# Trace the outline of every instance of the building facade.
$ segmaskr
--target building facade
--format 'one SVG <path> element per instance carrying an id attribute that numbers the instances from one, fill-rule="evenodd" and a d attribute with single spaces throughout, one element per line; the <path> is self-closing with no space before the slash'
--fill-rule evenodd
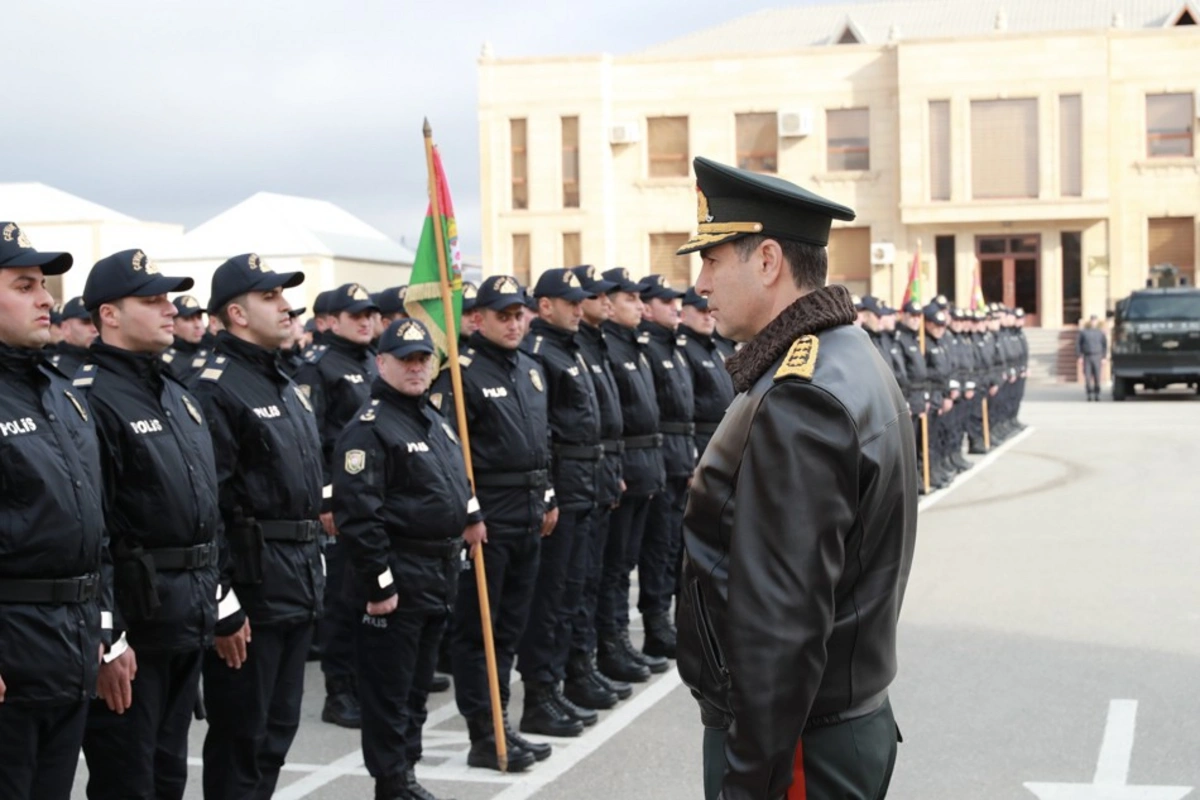
<path id="1" fill-rule="evenodd" d="M 700 259 L 673 255 L 697 223 L 691 158 L 700 155 L 787 178 L 857 210 L 856 221 L 836 224 L 830 242 L 830 280 L 895 301 L 903 294 L 913 257 L 918 253 L 927 294 L 942 293 L 967 306 L 977 280 L 987 300 L 1023 306 L 1034 324 L 1057 328 L 1106 309 L 1146 280 L 1153 265 L 1170 262 L 1194 283 L 1200 202 L 1200 171 L 1195 138 L 1200 73 L 1200 18 L 1192 4 L 1178 0 L 1067 0 L 1051 3 L 1016 0 L 981 11 L 980 4 L 901 1 L 770 10 L 630 56 L 495 59 L 486 51 L 479 64 L 484 269 L 532 281 L 545 268 L 582 263 L 666 274 L 681 287 L 694 278 Z"/>

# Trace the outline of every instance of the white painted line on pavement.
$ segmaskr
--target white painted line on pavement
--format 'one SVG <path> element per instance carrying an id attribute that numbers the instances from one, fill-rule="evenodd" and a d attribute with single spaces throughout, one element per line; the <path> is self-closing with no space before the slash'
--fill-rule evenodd
<path id="1" fill-rule="evenodd" d="M 1137 707 L 1137 701 L 1113 699 L 1110 704 L 1096 771 L 1092 782 L 1097 785 L 1125 786 L 1127 782 L 1133 748 Z"/>
<path id="2" fill-rule="evenodd" d="M 960 488 L 996 461 L 1005 453 L 1016 445 L 1032 435 L 1037 429 L 1031 426 L 1024 431 L 1003 443 L 979 460 L 970 471 L 958 475 L 950 486 L 926 496 L 918 505 L 918 512 L 925 512 L 956 490 Z"/>
<path id="3" fill-rule="evenodd" d="M 492 800 L 527 800 L 565 773 L 633 722 L 642 714 L 656 704 L 682 683 L 678 671 L 673 669 L 663 674 L 656 682 L 613 712 L 564 752 L 555 754 L 506 790 L 495 796 Z"/>

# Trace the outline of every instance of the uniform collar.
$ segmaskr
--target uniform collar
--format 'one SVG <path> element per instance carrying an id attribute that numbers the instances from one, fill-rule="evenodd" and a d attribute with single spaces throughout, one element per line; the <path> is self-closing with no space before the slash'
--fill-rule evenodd
<path id="1" fill-rule="evenodd" d="M 38 367 L 46 359 L 43 350 L 27 348 L 18 348 L 0 343 L 0 369 L 28 376 L 36 372 Z"/>
<path id="2" fill-rule="evenodd" d="M 378 399 L 394 407 L 411 416 L 418 417 L 422 415 L 423 410 L 426 406 L 428 401 L 428 391 L 417 397 L 406 395 L 396 390 L 381 377 L 377 377 L 372 380 L 370 395 L 374 399 Z"/>
<path id="3" fill-rule="evenodd" d="M 139 384 L 148 383 L 157 390 L 161 388 L 163 363 L 157 354 L 135 352 L 115 347 L 97 339 L 90 349 L 90 359 L 106 370 L 110 371 Z"/>
<path id="4" fill-rule="evenodd" d="M 480 332 L 475 332 L 469 340 L 470 347 L 494 360 L 511 365 L 515 365 L 518 359 L 518 350 L 509 350 L 493 343 Z"/>
<path id="5" fill-rule="evenodd" d="M 226 331 L 222 331 L 217 334 L 216 341 L 216 347 L 217 351 L 247 363 L 257 370 L 267 373 L 279 373 L 281 368 L 280 354 L 278 350 L 264 348 L 245 340 L 239 338 Z"/>
<path id="6" fill-rule="evenodd" d="M 677 334 L 696 342 L 707 349 L 711 350 L 715 348 L 716 344 L 712 336 L 701 333 L 681 323 L 677 329 Z"/>
<path id="7" fill-rule="evenodd" d="M 605 333 L 632 344 L 636 344 L 638 336 L 638 329 L 625 327 L 611 320 L 603 322 L 602 330 Z"/>
<path id="8" fill-rule="evenodd" d="M 201 348 L 203 342 L 194 344 L 180 338 L 177 335 L 174 339 L 173 348 L 180 354 L 187 356 L 196 354 Z"/>
<path id="9" fill-rule="evenodd" d="M 362 345 L 355 343 L 336 334 L 328 333 L 323 341 L 331 350 L 344 353 L 356 359 L 361 359 L 365 357 L 368 352 L 369 345 Z"/>
<path id="10" fill-rule="evenodd" d="M 673 345 L 675 344 L 677 336 L 676 332 L 658 323 L 647 320 L 643 320 L 638 327 L 639 331 L 647 334 L 653 339 L 662 343 Z"/>
<path id="11" fill-rule="evenodd" d="M 573 348 L 577 345 L 575 333 L 556 326 L 540 318 L 532 320 L 531 327 L 531 333 L 537 336 L 541 336 L 559 343 L 565 347 Z"/>

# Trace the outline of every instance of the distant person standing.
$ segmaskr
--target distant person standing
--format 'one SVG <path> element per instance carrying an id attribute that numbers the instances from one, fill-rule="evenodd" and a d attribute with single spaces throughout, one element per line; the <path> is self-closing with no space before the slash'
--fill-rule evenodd
<path id="1" fill-rule="evenodd" d="M 1100 401 L 1100 385 L 1103 362 L 1107 360 L 1108 347 L 1107 338 L 1099 322 L 1097 315 L 1092 314 L 1085 328 L 1081 328 L 1078 335 L 1076 346 L 1077 357 L 1083 369 L 1088 401 Z"/>

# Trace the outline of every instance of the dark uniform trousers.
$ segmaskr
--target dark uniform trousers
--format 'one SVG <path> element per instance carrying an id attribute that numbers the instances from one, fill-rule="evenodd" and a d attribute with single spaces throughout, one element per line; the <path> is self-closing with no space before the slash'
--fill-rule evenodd
<path id="1" fill-rule="evenodd" d="M 777 800 L 882 800 L 886 797 L 895 764 L 899 734 L 888 700 L 882 707 L 862 717 L 805 731 L 797 748 L 793 771 L 793 782 L 786 796 Z M 725 753 L 725 730 L 706 727 L 703 740 L 704 780 L 705 800 L 719 800 L 726 766 Z"/>
<path id="2" fill-rule="evenodd" d="M 212 648 L 204 653 L 203 676 L 209 729 L 204 742 L 203 788 L 205 800 L 268 800 L 274 791 L 280 771 L 299 725 L 306 659 L 313 635 L 313 623 L 252 625 L 246 661 L 238 670 L 230 669 Z"/>
<path id="3" fill-rule="evenodd" d="M 486 580 L 491 612 L 495 651 L 502 703 L 507 707 L 510 692 L 509 683 L 515 658 L 527 621 L 534 592 L 540 557 L 541 539 L 537 533 L 506 533 L 489 529 L 488 542 L 483 545 Z M 477 583 L 472 559 L 467 559 L 467 568 L 460 576 L 454 615 L 451 658 L 457 706 L 461 714 L 468 719 L 491 712 Z"/>
<path id="4" fill-rule="evenodd" d="M 584 569 L 585 578 L 580 592 L 580 598 L 571 630 L 571 652 L 590 654 L 597 649 L 596 615 L 604 567 L 605 552 L 608 539 L 612 509 L 607 506 L 594 508 L 589 520 Z"/>
<path id="5" fill-rule="evenodd" d="M 0 705 L 0 796 L 12 800 L 66 800 L 70 798 L 88 714 L 88 701 L 81 701 L 58 705 L 25 705 L 8 702 Z"/>
<path id="6" fill-rule="evenodd" d="M 638 609 L 643 615 L 664 614 L 669 612 L 678 584 L 681 565 L 682 535 L 682 522 L 687 499 L 687 476 L 667 476 L 664 490 L 650 500 L 640 551 L 629 555 L 636 558 L 633 564 L 638 569 L 639 583 Z"/>
<path id="7" fill-rule="evenodd" d="M 388 616 L 368 616 L 362 608 L 354 629 L 356 657 L 359 677 L 358 692 L 362 709 L 362 741 L 364 761 L 369 773 L 377 779 L 398 777 L 420 760 L 422 753 L 422 728 L 427 716 L 426 701 L 438 658 L 439 646 L 449 621 L 448 611 L 433 609 L 406 609 L 402 606 Z M 459 559 L 447 561 L 447 569 L 459 570 Z"/>
<path id="8" fill-rule="evenodd" d="M 591 529 L 595 516 L 594 506 L 561 512 L 553 533 L 542 540 L 537 580 L 528 621 L 520 644 L 518 667 L 524 681 L 561 682 L 566 677 L 566 664 L 570 654 L 572 631 L 587 575 L 587 565 L 592 536 Z"/>
<path id="9" fill-rule="evenodd" d="M 643 536 L 647 523 L 653 496 L 634 496 L 624 494 L 619 505 L 611 514 L 598 600 L 595 626 L 600 635 L 627 630 L 629 625 L 629 598 L 631 583 L 630 574 L 639 562 Z"/>
<path id="10" fill-rule="evenodd" d="M 177 800 L 183 797 L 187 782 L 188 733 L 198 694 L 203 651 L 194 651 L 138 654 L 132 706 L 122 714 L 113 713 L 102 699 L 93 700 L 89 711 L 84 749 L 89 771 L 87 794 L 89 800 Z"/>
<path id="11" fill-rule="evenodd" d="M 315 636 L 321 653 L 321 669 L 327 679 L 342 680 L 353 680 L 355 675 L 355 631 L 358 615 L 344 589 L 349 560 L 345 545 L 339 542 L 337 537 L 330 537 L 321 534 L 326 568 L 325 613 L 317 623 Z"/>
<path id="12" fill-rule="evenodd" d="M 1100 354 L 1083 355 L 1085 384 L 1086 388 L 1089 393 L 1099 393 L 1101 384 L 1102 364 L 1104 356 Z M 1024 381 L 1022 380 L 1022 391 Z"/>

